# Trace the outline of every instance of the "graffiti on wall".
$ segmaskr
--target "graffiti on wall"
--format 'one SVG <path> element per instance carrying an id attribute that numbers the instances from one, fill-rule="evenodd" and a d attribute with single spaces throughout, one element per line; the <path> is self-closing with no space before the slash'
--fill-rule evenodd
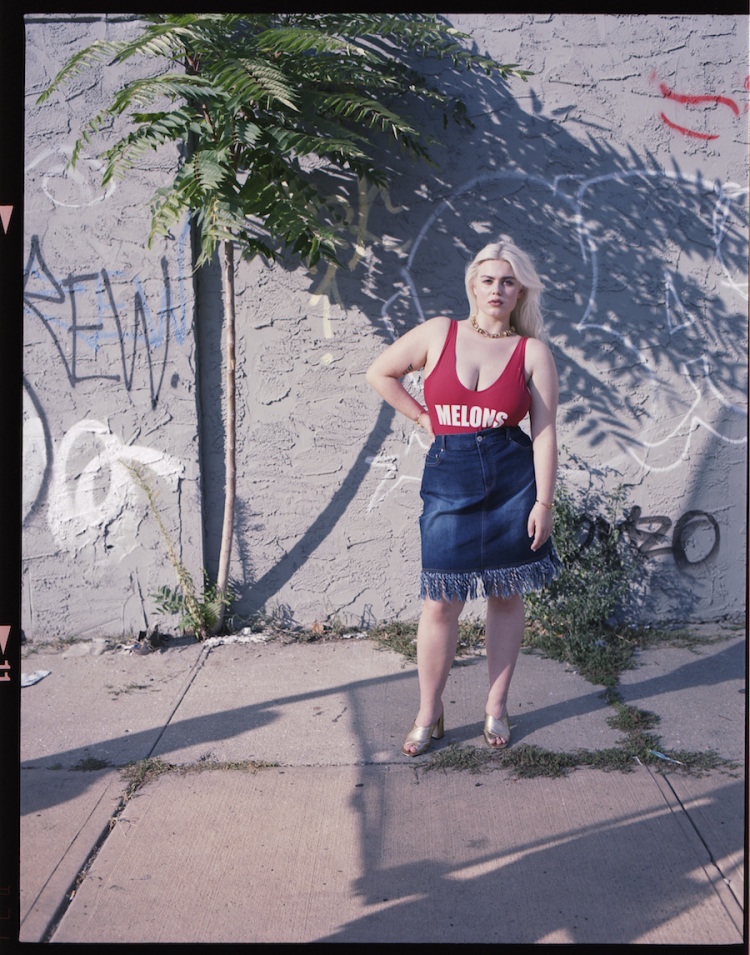
<path id="1" fill-rule="evenodd" d="M 58 277 L 46 262 L 38 235 L 32 236 L 24 274 L 24 307 L 26 312 L 37 317 L 51 337 L 71 387 L 82 381 L 98 379 L 121 383 L 129 393 L 133 388 L 137 354 L 139 349 L 145 352 L 151 407 L 155 408 L 158 402 L 168 361 L 170 340 L 182 346 L 187 336 L 187 315 L 184 260 L 187 235 L 186 229 L 181 236 L 178 248 L 177 295 L 166 258 L 161 259 L 161 301 L 158 309 L 152 308 L 139 277 L 126 281 L 121 273 L 105 268 Z M 114 366 L 108 352 L 101 362 L 97 360 L 102 347 L 114 342 L 118 346 L 119 360 Z"/>
<path id="2" fill-rule="evenodd" d="M 726 255 L 725 243 L 730 233 L 735 244 L 747 221 L 747 187 L 732 183 L 710 182 L 669 171 L 640 168 L 586 178 L 558 177 L 551 181 L 517 172 L 500 172 L 470 179 L 436 207 L 417 235 L 401 275 L 417 321 L 445 310 L 445 281 L 426 272 L 439 260 L 442 235 L 473 253 L 477 242 L 469 227 L 478 207 L 503 203 L 498 225 L 483 224 L 483 232 L 509 232 L 516 217 L 524 233 L 530 232 L 530 212 L 551 235 L 543 247 L 552 295 L 552 349 L 557 331 L 563 330 L 566 353 L 572 348 L 596 362 L 609 361 L 609 380 L 623 393 L 611 399 L 607 410 L 581 424 L 580 435 L 588 434 L 592 447 L 610 447 L 611 460 L 600 459 L 600 465 L 621 463 L 624 453 L 645 473 L 676 469 L 688 461 L 692 437 L 699 427 L 727 445 L 747 444 L 747 412 L 743 385 L 736 372 L 743 367 L 742 338 L 746 331 L 747 276 L 736 255 Z M 631 252 L 632 266 L 623 253 L 632 232 L 635 240 L 641 220 L 660 203 L 665 210 L 664 235 L 677 234 L 669 248 Z M 383 304 L 382 321 L 391 334 L 395 326 L 390 314 L 396 295 Z M 743 309 L 732 313 L 716 297 L 734 295 Z M 461 318 L 465 311 L 462 282 L 456 300 L 448 303 Z M 669 217 L 676 218 L 685 238 L 680 249 L 680 230 L 672 228 Z M 590 390 L 595 397 L 602 387 L 591 379 Z M 687 234 L 681 215 L 692 217 Z M 631 396 L 640 392 L 643 396 L 637 408 Z"/>
<path id="3" fill-rule="evenodd" d="M 171 491 L 178 492 L 185 469 L 181 461 L 175 457 L 147 446 L 124 442 L 103 422 L 93 419 L 82 419 L 67 430 L 56 449 L 37 398 L 29 383 L 24 381 L 23 516 L 24 523 L 47 502 L 47 523 L 57 545 L 68 554 L 75 554 L 88 545 L 100 548 L 99 558 L 104 558 L 115 551 L 118 559 L 135 547 L 135 536 L 143 510 L 143 498 L 127 467 L 140 464 L 168 484 Z"/>
<path id="4" fill-rule="evenodd" d="M 180 461 L 168 454 L 143 446 L 125 444 L 101 421 L 84 418 L 66 432 L 59 446 L 52 469 L 49 498 L 48 521 L 53 538 L 62 549 L 69 553 L 76 553 L 86 546 L 97 545 L 103 549 L 99 557 L 104 557 L 116 549 L 118 558 L 136 547 L 138 525 L 142 518 L 144 506 L 127 465 L 143 465 L 168 482 L 175 493 L 185 468 Z"/>
<path id="5" fill-rule="evenodd" d="M 368 245 L 375 242 L 385 245 L 392 249 L 398 247 L 405 251 L 408 247 L 408 242 L 403 246 L 385 236 L 379 236 L 370 231 L 368 223 L 374 202 L 380 197 L 388 213 L 396 214 L 402 210 L 392 202 L 387 188 L 380 186 L 372 186 L 360 179 L 358 186 L 358 196 L 356 204 L 342 199 L 342 212 L 348 234 L 352 235 L 352 254 L 345 264 L 348 271 L 352 272 L 366 255 Z M 338 268 L 334 263 L 328 263 L 325 272 L 318 283 L 310 294 L 310 304 L 312 308 L 320 307 L 322 311 L 323 331 L 325 338 L 331 338 L 333 334 L 331 319 L 331 313 L 334 306 L 344 309 L 344 304 L 338 287 L 337 278 Z M 369 271 L 363 285 L 365 292 L 373 293 L 374 283 Z M 329 363 L 332 356 L 325 356 L 324 363 Z"/>
<path id="6" fill-rule="evenodd" d="M 429 445 L 420 432 L 414 430 L 408 436 L 404 450 L 400 453 L 394 454 L 381 450 L 377 455 L 368 457 L 367 462 L 373 471 L 383 473 L 382 477 L 370 498 L 367 508 L 368 513 L 380 505 L 388 495 L 400 489 L 404 484 L 421 482 L 424 457 Z"/>
<path id="7" fill-rule="evenodd" d="M 187 334 L 186 255 L 189 232 L 186 224 L 177 242 L 177 280 L 172 279 L 166 256 L 161 258 L 158 291 L 147 294 L 139 275 L 129 278 L 121 271 L 104 262 L 80 272 L 60 274 L 46 260 L 40 235 L 32 235 L 24 271 L 24 309 L 26 314 L 37 318 L 50 336 L 71 388 L 84 381 L 103 380 L 121 384 L 129 392 L 138 385 L 136 366 L 139 352 L 145 355 L 151 406 L 155 409 L 162 389 L 170 343 L 183 344 Z M 26 166 L 28 189 L 37 188 L 54 209 L 88 210 L 110 199 L 116 188 L 116 179 L 102 188 L 101 181 L 104 165 L 97 157 L 82 152 L 74 168 L 69 165 L 73 150 L 69 144 L 60 144 L 40 151 Z M 116 349 L 116 358 L 108 348 L 113 343 Z"/>
<path id="8" fill-rule="evenodd" d="M 651 76 L 651 82 L 657 84 L 662 97 L 681 112 L 685 112 L 690 118 L 678 122 L 662 111 L 660 117 L 663 123 L 672 130 L 686 137 L 706 141 L 717 140 L 721 134 L 717 132 L 705 132 L 695 128 L 695 114 L 704 119 L 716 118 L 716 107 L 728 108 L 735 117 L 740 117 L 740 109 L 736 101 L 731 97 L 710 93 L 698 94 L 678 93 L 663 82 L 659 82 L 655 71 Z M 682 125 L 687 122 L 691 125 Z"/>
<path id="9" fill-rule="evenodd" d="M 107 200 L 116 190 L 116 180 L 112 179 L 105 190 L 101 185 L 101 180 L 104 170 L 104 163 L 99 159 L 83 152 L 74 168 L 69 165 L 73 154 L 73 147 L 67 144 L 60 144 L 41 151 L 26 167 L 27 176 L 37 180 L 41 191 L 54 207 L 60 208 L 83 209 L 92 207 Z"/>
<path id="10" fill-rule="evenodd" d="M 82 271 L 62 273 L 47 260 L 40 235 L 31 235 L 23 280 L 24 313 L 39 323 L 53 343 L 55 355 L 71 390 L 83 382 L 105 382 L 130 394 L 144 389 L 152 412 L 158 406 L 170 360 L 170 345 L 182 346 L 188 338 L 189 231 L 186 224 L 176 244 L 176 274 L 165 256 L 160 259 L 159 277 L 149 283 L 102 263 Z M 23 519 L 25 524 L 45 507 L 47 523 L 56 545 L 68 555 L 93 546 L 97 560 L 122 556 L 135 547 L 139 522 L 143 519 L 144 500 L 127 467 L 141 464 L 178 494 L 185 467 L 172 455 L 119 438 L 107 423 L 86 415 L 60 435 L 52 434 L 39 389 L 34 387 L 31 374 L 24 378 L 23 411 Z M 104 190 L 101 186 L 102 162 L 83 154 L 74 169 L 69 166 L 71 148 L 63 145 L 42 151 L 26 168 L 29 178 L 56 209 L 86 210 L 110 199 L 115 189 L 114 181 Z"/>
<path id="11" fill-rule="evenodd" d="M 583 551 L 597 539 L 603 540 L 615 529 L 620 530 L 642 557 L 649 560 L 662 556 L 671 557 L 679 570 L 686 571 L 701 567 L 714 561 L 720 549 L 720 530 L 718 522 L 712 514 L 699 510 L 691 510 L 684 513 L 674 522 L 666 515 L 644 516 L 639 506 L 633 506 L 625 515 L 623 519 L 613 525 L 600 516 L 594 517 L 586 516 L 582 519 L 579 529 L 578 547 Z"/>

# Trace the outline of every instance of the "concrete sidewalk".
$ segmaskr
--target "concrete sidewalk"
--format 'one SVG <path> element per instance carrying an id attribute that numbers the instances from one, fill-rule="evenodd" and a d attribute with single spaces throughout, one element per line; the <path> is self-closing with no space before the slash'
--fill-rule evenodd
<path id="1" fill-rule="evenodd" d="M 365 639 L 307 644 L 229 642 L 215 647 L 177 640 L 147 657 L 87 643 L 65 651 L 26 653 L 22 669 L 50 673 L 22 690 L 21 940 L 29 942 L 423 942 L 740 944 L 744 933 L 745 761 L 745 635 L 727 630 L 725 639 L 693 649 L 663 647 L 642 653 L 639 668 L 622 675 L 621 693 L 626 702 L 659 714 L 662 749 L 715 750 L 741 767 L 697 776 L 636 765 L 631 773 L 578 769 L 561 778 L 516 778 L 512 771 L 426 770 L 431 754 L 408 760 L 399 749 L 417 709 L 416 666 Z M 557 751 L 611 747 L 623 737 L 606 722 L 613 712 L 597 688 L 555 660 L 522 654 L 509 700 L 514 745 L 531 744 Z M 480 745 L 487 674 L 482 654 L 454 665 L 445 697 L 446 733 L 433 752 L 457 743 Z M 149 756 L 183 768 L 162 774 L 125 801 L 127 782 L 115 767 Z M 247 760 L 272 765 L 248 770 Z"/>

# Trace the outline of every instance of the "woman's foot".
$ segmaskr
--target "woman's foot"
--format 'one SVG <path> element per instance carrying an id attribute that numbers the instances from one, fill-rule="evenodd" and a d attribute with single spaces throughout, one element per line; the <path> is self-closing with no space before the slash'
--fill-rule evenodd
<path id="1" fill-rule="evenodd" d="M 503 714 L 498 718 L 494 717 L 489 714 L 485 714 L 484 730 L 483 733 L 485 740 L 491 748 L 503 748 L 509 744 L 511 737 L 508 714 L 506 709 Z"/>
<path id="2" fill-rule="evenodd" d="M 416 756 L 428 751 L 430 747 L 433 738 L 440 739 L 444 734 L 444 713 L 442 712 L 435 722 L 426 726 L 421 726 L 415 721 L 410 730 L 402 747 L 402 752 L 408 756 Z"/>

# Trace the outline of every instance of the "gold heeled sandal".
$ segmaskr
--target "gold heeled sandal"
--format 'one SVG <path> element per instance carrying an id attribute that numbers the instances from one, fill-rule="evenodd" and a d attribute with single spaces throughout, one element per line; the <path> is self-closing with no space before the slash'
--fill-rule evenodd
<path id="1" fill-rule="evenodd" d="M 498 719 L 488 714 L 485 714 L 484 735 L 485 740 L 492 749 L 499 749 L 503 748 L 509 744 L 511 737 L 509 722 L 508 717 Z M 501 739 L 505 741 L 498 744 L 491 741 Z"/>
<path id="2" fill-rule="evenodd" d="M 402 747 L 402 752 L 406 755 L 411 757 L 419 755 L 429 750 L 433 738 L 438 739 L 442 738 L 444 734 L 444 712 L 435 723 L 426 727 L 420 727 L 415 722 L 410 730 Z M 406 746 L 410 744 L 415 744 L 417 748 L 415 752 L 407 751 Z"/>

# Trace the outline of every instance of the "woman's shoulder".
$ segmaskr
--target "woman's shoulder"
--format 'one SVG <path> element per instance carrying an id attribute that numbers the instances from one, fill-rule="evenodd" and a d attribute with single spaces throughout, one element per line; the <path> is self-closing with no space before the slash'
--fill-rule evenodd
<path id="1" fill-rule="evenodd" d="M 535 373 L 544 377 L 555 376 L 555 362 L 551 350 L 545 342 L 533 337 L 527 337 L 525 349 L 524 363 L 527 375 L 531 378 Z"/>
<path id="2" fill-rule="evenodd" d="M 431 329 L 444 330 L 450 327 L 450 325 L 454 320 L 445 315 L 438 315 L 426 320 L 424 323 L 425 326 L 429 326 Z"/>
<path id="3" fill-rule="evenodd" d="M 421 330 L 421 334 L 430 341 L 444 341 L 453 321 L 450 317 L 443 315 L 439 315 L 426 320 L 418 326 Z"/>
<path id="4" fill-rule="evenodd" d="M 525 354 L 531 358 L 537 358 L 541 360 L 546 360 L 551 357 L 551 352 L 547 344 L 540 339 L 530 336 L 526 336 Z"/>

